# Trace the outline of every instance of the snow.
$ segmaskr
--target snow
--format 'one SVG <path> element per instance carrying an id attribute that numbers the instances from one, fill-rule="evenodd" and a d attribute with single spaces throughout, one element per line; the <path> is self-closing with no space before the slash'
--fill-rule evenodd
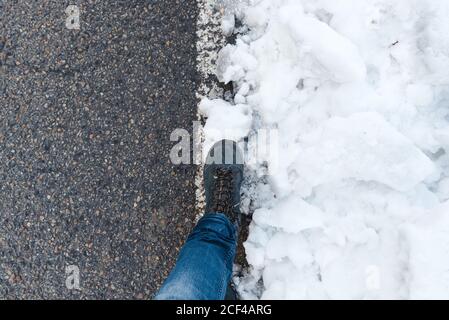
<path id="1" fill-rule="evenodd" d="M 248 157 L 258 157 L 258 161 L 248 161 L 242 210 L 253 213 L 249 236 L 244 244 L 250 268 L 234 279 L 242 298 L 283 299 L 449 299 L 449 117 L 449 19 L 449 2 L 442 0 L 277 0 L 250 0 L 240 3 L 234 15 L 228 10 L 222 24 L 223 33 L 236 33 L 236 42 L 223 47 L 217 60 L 217 76 L 220 81 L 234 84 L 234 98 L 228 101 L 203 99 L 200 110 L 207 119 L 205 129 L 205 150 L 218 139 L 229 138 L 240 142 Z M 258 153 L 257 139 L 264 130 L 276 130 L 276 156 Z"/>
<path id="2" fill-rule="evenodd" d="M 225 15 L 222 20 L 221 27 L 222 31 L 224 35 L 228 36 L 232 35 L 235 25 L 235 16 L 232 14 L 228 14 L 230 15 Z"/>
<path id="3" fill-rule="evenodd" d="M 362 181 L 374 181 L 388 186 L 395 190 L 406 191 L 411 189 L 435 171 L 434 165 L 430 159 L 426 156 L 408 139 L 398 132 L 377 113 L 370 112 L 366 113 L 359 112 L 346 118 L 334 117 L 322 123 L 320 127 L 302 136 L 298 146 L 300 153 L 295 161 L 286 170 L 295 170 L 299 178 L 290 186 L 306 196 L 311 194 L 313 188 L 326 183 L 350 178 Z"/>
<path id="4" fill-rule="evenodd" d="M 205 137 L 204 148 L 205 150 L 209 150 L 215 142 L 224 139 L 228 139 L 238 141 L 248 135 L 251 127 L 251 117 L 248 113 L 250 108 L 246 105 L 235 105 L 231 106 L 228 102 L 216 99 L 212 101 L 206 98 L 201 101 L 198 111 L 208 118 L 207 122 L 203 129 Z M 225 126 L 222 125 L 224 122 Z"/>
<path id="5" fill-rule="evenodd" d="M 333 80 L 342 83 L 365 79 L 366 73 L 366 67 L 359 53 L 357 48 L 351 41 L 340 34 L 326 24 L 312 17 L 307 16 L 301 5 L 285 5 L 280 8 L 279 13 L 280 22 L 285 24 L 286 30 L 292 37 L 296 45 L 305 48 L 306 54 L 311 56 L 323 67 Z"/>
<path id="6" fill-rule="evenodd" d="M 431 213 L 432 217 L 425 216 L 407 226 L 404 231 L 405 236 L 408 241 L 409 248 L 410 270 L 411 275 L 410 284 L 410 297 L 414 299 L 427 299 L 432 298 L 445 299 L 449 299 L 449 241 L 448 237 L 449 227 L 448 215 L 449 209 L 449 202 L 437 208 Z"/>

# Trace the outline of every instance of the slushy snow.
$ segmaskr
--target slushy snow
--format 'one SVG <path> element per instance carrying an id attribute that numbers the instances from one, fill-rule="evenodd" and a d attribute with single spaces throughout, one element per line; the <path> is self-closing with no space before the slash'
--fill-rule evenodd
<path id="1" fill-rule="evenodd" d="M 207 119 L 205 130 L 205 150 L 222 137 L 238 140 L 249 157 L 257 155 L 257 161 L 248 161 L 242 210 L 253 213 L 249 237 L 244 244 L 250 268 L 234 279 L 242 298 L 283 299 L 449 299 L 449 18 L 449 2 L 445 0 L 248 0 L 232 14 L 227 14 L 222 26 L 224 33 L 236 33 L 236 43 L 222 48 L 217 63 L 217 75 L 220 81 L 234 84 L 234 98 L 228 101 L 203 99 L 200 110 Z M 254 137 L 264 130 L 276 130 L 276 155 L 258 154 Z"/>

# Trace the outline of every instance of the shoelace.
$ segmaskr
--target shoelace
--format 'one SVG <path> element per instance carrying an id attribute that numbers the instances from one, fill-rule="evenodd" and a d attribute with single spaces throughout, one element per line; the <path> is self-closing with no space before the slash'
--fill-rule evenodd
<path id="1" fill-rule="evenodd" d="M 232 197 L 233 179 L 232 172 L 223 168 L 219 168 L 214 176 L 215 180 L 215 185 L 213 193 L 213 205 L 212 205 L 214 212 L 218 212 L 226 214 L 232 214 Z"/>

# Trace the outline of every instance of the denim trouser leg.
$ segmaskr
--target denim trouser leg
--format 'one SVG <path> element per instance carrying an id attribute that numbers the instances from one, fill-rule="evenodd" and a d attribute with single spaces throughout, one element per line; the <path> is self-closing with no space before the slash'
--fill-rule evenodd
<path id="1" fill-rule="evenodd" d="M 188 238 L 180 253 L 176 264 L 155 298 L 159 300 L 223 300 L 232 274 L 232 268 L 236 250 L 237 243 L 235 227 L 224 214 L 206 214 L 198 223 Z"/>

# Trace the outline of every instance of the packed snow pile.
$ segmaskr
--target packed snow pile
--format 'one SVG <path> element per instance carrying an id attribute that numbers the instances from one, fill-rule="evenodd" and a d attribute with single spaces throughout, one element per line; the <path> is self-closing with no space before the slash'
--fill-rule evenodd
<path id="1" fill-rule="evenodd" d="M 206 136 L 205 149 L 221 137 L 240 140 L 249 157 L 256 155 L 258 161 L 249 161 L 244 209 L 255 213 L 245 247 L 250 268 L 243 278 L 235 279 L 242 298 L 283 299 L 391 299 L 449 298 L 449 18 L 449 1 L 443 0 L 249 0 L 233 14 L 227 14 L 222 31 L 237 34 L 236 43 L 221 50 L 217 68 L 220 81 L 233 83 L 235 95 L 231 101 L 205 99 L 200 108 L 208 120 L 205 129 Z M 276 130 L 278 156 L 257 154 L 257 143 L 252 142 L 261 130 Z"/>

